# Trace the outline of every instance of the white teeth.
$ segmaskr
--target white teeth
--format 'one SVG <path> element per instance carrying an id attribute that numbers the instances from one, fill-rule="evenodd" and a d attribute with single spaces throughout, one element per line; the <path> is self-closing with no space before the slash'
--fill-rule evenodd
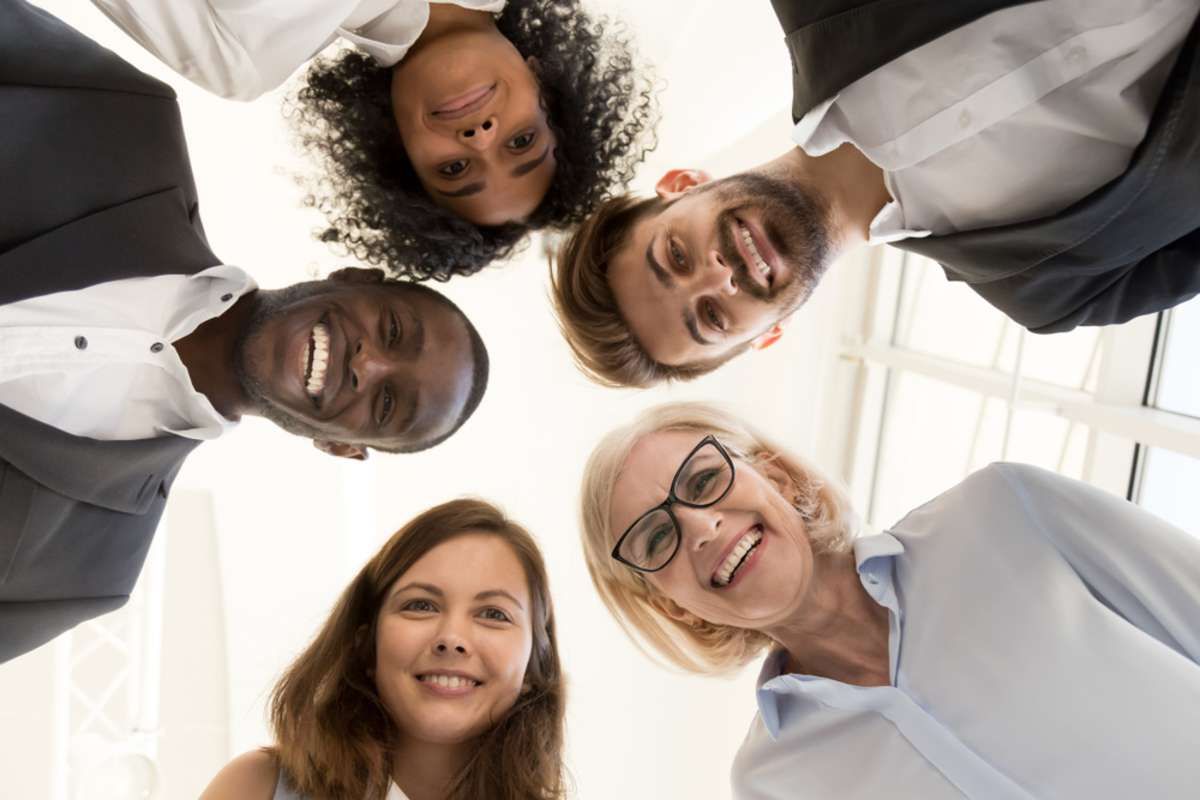
<path id="1" fill-rule="evenodd" d="M 771 274 L 771 270 L 757 249 L 752 236 L 747 228 L 739 223 L 739 229 L 745 244 L 764 280 L 766 280 Z"/>
<path id="2" fill-rule="evenodd" d="M 329 349 L 330 337 L 328 329 L 324 323 L 317 323 L 312 330 L 310 340 L 310 350 L 311 362 L 310 373 L 306 383 L 305 390 L 311 396 L 319 396 L 325 385 L 329 360 Z"/>
<path id="3" fill-rule="evenodd" d="M 417 678 L 423 682 L 430 683 L 445 688 L 457 689 L 457 688 L 478 686 L 479 682 L 472 679 L 457 676 L 437 675 L 421 675 Z"/>
<path id="4" fill-rule="evenodd" d="M 763 535 L 761 527 L 756 526 L 742 537 L 730 552 L 716 572 L 712 580 L 717 587 L 728 585 L 737 569 L 744 561 L 747 555 L 761 542 Z"/>

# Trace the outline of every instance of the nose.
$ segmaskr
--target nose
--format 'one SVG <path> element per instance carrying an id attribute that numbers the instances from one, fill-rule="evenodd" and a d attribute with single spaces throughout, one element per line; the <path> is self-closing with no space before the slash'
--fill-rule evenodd
<path id="1" fill-rule="evenodd" d="M 721 524 L 721 515 L 715 507 L 699 508 L 693 508 L 676 504 L 672 509 L 680 527 L 684 546 L 699 553 L 710 542 L 717 538 Z"/>
<path id="2" fill-rule="evenodd" d="M 442 623 L 433 641 L 433 653 L 437 656 L 461 656 L 468 655 L 470 650 L 467 640 L 461 633 L 460 621 L 452 615 L 448 614 L 442 617 Z"/>
<path id="3" fill-rule="evenodd" d="M 356 391 L 367 391 L 377 382 L 386 376 L 392 367 L 391 361 L 386 354 L 366 339 L 360 339 L 355 345 L 353 354 L 350 361 L 350 380 L 352 389 Z"/>
<path id="4" fill-rule="evenodd" d="M 456 134 L 458 140 L 463 144 L 473 149 L 481 151 L 487 149 L 497 134 L 498 126 L 498 119 L 493 115 L 468 127 L 458 130 Z"/>
<path id="5" fill-rule="evenodd" d="M 434 650 L 437 655 L 447 655 L 451 654 L 462 655 L 467 655 L 468 651 L 464 642 L 459 639 L 452 639 L 449 637 L 444 637 L 435 644 Z"/>
<path id="6" fill-rule="evenodd" d="M 739 292 L 734 277 L 734 272 L 721 255 L 719 251 L 714 249 L 711 254 L 709 268 L 703 271 L 699 278 L 704 284 L 705 290 L 724 295 L 732 296 Z"/>

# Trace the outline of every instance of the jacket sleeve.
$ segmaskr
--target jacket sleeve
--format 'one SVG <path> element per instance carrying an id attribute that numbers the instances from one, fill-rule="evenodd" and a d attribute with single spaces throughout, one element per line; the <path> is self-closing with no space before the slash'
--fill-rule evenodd
<path id="1" fill-rule="evenodd" d="M 16 658 L 44 644 L 83 621 L 116 610 L 128 600 L 127 596 L 102 597 L 62 600 L 14 602 L 0 602 L 0 663 Z"/>
<path id="2" fill-rule="evenodd" d="M 236 0 L 92 0 L 93 4 L 149 52 L 184 77 L 211 92 L 226 98 L 249 101 L 283 84 L 293 72 L 333 40 L 337 29 L 362 0 L 258 0 L 252 3 Z"/>
<path id="3" fill-rule="evenodd" d="M 1177 528 L 1136 505 L 1090 485 L 1030 466 L 1015 464 L 994 465 L 1014 493 L 1036 529 L 1055 548 L 1097 598 L 1134 625 L 1196 663 L 1200 663 L 1200 538 Z"/>
<path id="4" fill-rule="evenodd" d="M 1025 308 L 1036 310 L 1036 317 L 1021 318 L 1020 310 L 1009 315 L 1035 333 L 1052 333 L 1068 331 L 1078 326 L 1097 326 L 1123 323 L 1139 316 L 1168 309 L 1200 294 L 1200 228 L 1154 252 L 1122 267 L 1083 279 L 1069 272 L 1039 275 L 1035 270 L 991 284 L 971 284 L 973 288 L 986 299 L 1004 309 Z"/>

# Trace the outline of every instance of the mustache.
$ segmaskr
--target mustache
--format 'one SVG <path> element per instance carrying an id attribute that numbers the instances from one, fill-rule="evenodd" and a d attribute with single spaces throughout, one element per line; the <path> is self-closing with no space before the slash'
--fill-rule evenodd
<path id="1" fill-rule="evenodd" d="M 749 265 L 745 262 L 737 245 L 738 213 L 746 208 L 742 207 L 722 211 L 718 217 L 719 234 L 718 241 L 722 258 L 730 268 L 733 274 L 733 280 L 739 291 L 761 301 L 770 301 L 775 295 L 775 291 L 761 285 L 750 276 Z M 775 237 L 768 236 L 778 253 L 779 249 L 775 242 Z"/>

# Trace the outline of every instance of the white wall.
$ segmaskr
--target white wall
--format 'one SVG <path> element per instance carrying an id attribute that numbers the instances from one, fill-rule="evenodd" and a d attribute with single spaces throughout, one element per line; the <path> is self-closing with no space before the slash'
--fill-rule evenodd
<path id="1" fill-rule="evenodd" d="M 646 406 L 669 399 L 721 400 L 803 452 L 816 447 L 822 414 L 820 387 L 831 366 L 837 285 L 825 285 L 781 343 L 688 386 L 643 392 L 601 390 L 574 372 L 549 310 L 545 262 L 536 243 L 515 261 L 441 287 L 472 317 L 488 344 L 493 366 L 489 391 L 477 415 L 449 442 L 425 454 L 373 458 L 364 464 L 341 463 L 257 420 L 195 452 L 176 481 L 175 495 L 211 498 L 214 567 L 195 581 L 171 581 L 166 607 L 163 708 L 177 732 L 187 723 L 188 670 L 213 670 L 217 658 L 186 659 L 178 653 L 207 646 L 224 654 L 228 680 L 204 696 L 227 699 L 227 709 L 203 720 L 195 735 L 205 739 L 174 786 L 192 785 L 190 774 L 213 773 L 227 757 L 268 741 L 262 704 L 276 676 L 312 633 L 349 577 L 386 537 L 414 514 L 442 500 L 470 493 L 498 502 L 540 537 L 551 573 L 563 654 L 570 681 L 569 762 L 580 799 L 727 797 L 727 766 L 753 714 L 753 667 L 731 680 L 687 678 L 651 663 L 631 646 L 599 604 L 587 580 L 578 541 L 576 494 L 583 461 L 603 432 Z M 787 55 L 768 3 L 625 1 L 593 5 L 626 14 L 666 86 L 660 146 L 637 182 L 645 190 L 667 166 L 705 165 L 719 174 L 773 157 L 787 148 L 790 87 Z M 173 83 L 180 95 L 206 229 L 216 254 L 253 272 L 264 286 L 281 286 L 345 263 L 307 235 L 320 221 L 302 208 L 290 172 L 300 168 L 279 112 L 279 93 L 245 106 L 207 96 L 161 68 L 83 1 L 43 0 L 43 4 L 145 70 Z M 46 732 L 38 714 L 46 692 L 44 649 L 0 670 L 0 753 L 24 755 L 5 768 L 5 788 L 21 786 L 19 797 L 37 797 Z M 177 770 L 189 754 L 187 737 L 163 735 L 163 768 Z M 227 752 L 214 752 L 213 734 L 227 737 Z M 228 731 L 213 732 L 213 719 L 228 718 Z M 207 528 L 199 523 L 187 528 L 198 539 Z"/>

